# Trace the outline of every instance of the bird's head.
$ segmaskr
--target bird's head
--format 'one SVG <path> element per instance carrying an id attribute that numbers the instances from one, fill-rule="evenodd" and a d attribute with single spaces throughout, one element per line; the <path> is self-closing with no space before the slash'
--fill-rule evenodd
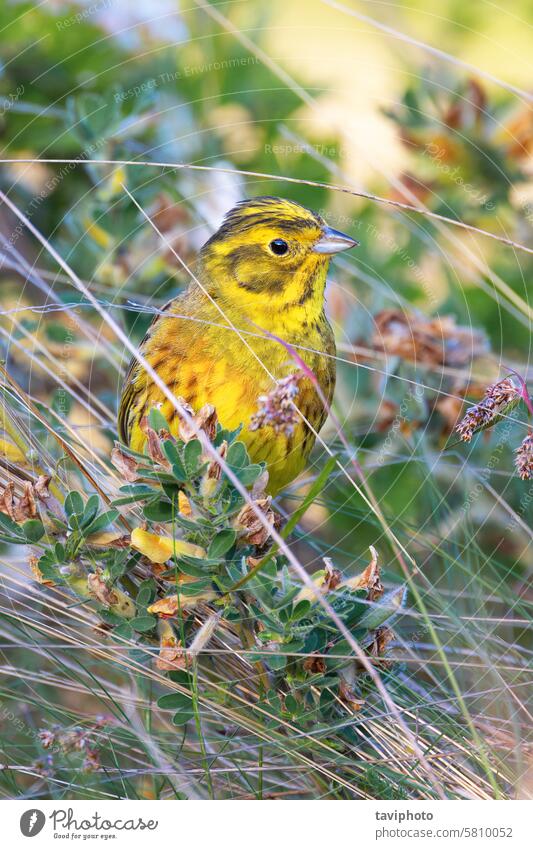
<path id="1" fill-rule="evenodd" d="M 313 300 L 322 303 L 327 271 L 331 255 L 358 245 L 354 239 L 329 227 L 319 215 L 292 201 L 273 197 L 259 197 L 241 202 L 228 212 L 220 228 L 201 249 L 200 260 L 204 279 L 212 291 L 226 299 L 244 304 L 250 309 L 268 306 L 274 309 Z"/>

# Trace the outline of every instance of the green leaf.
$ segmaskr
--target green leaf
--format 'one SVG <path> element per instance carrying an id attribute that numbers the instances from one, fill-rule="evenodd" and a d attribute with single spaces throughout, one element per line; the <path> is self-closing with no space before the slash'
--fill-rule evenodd
<path id="1" fill-rule="evenodd" d="M 187 474 L 176 443 L 171 440 L 165 440 L 162 444 L 163 451 L 166 457 L 172 466 L 172 471 L 174 478 L 180 482 L 183 482 L 187 480 Z"/>
<path id="2" fill-rule="evenodd" d="M 189 558 L 180 555 L 178 558 L 178 569 L 187 575 L 200 578 L 205 578 L 207 572 L 209 567 L 203 560 L 196 558 Z M 172 576 L 175 574 L 175 570 L 168 570 Z"/>
<path id="3" fill-rule="evenodd" d="M 109 571 L 109 575 L 112 581 L 116 580 L 123 575 L 126 570 L 127 564 L 127 559 L 117 560 L 108 567 Z"/>
<path id="4" fill-rule="evenodd" d="M 237 436 L 241 433 L 242 429 L 242 425 L 239 425 L 236 429 L 232 430 L 221 428 L 219 425 L 217 428 L 217 434 L 214 443 L 216 446 L 220 446 L 225 440 L 229 445 L 233 444 Z"/>
<path id="5" fill-rule="evenodd" d="M 280 654 L 269 654 L 268 656 L 262 655 L 261 659 L 266 661 L 271 669 L 278 671 L 284 669 L 287 664 L 287 656 Z"/>
<path id="6" fill-rule="evenodd" d="M 60 563 L 64 562 L 65 558 L 65 549 L 64 545 L 60 542 L 56 542 L 54 546 L 54 555 L 57 562 Z"/>
<path id="7" fill-rule="evenodd" d="M 201 462 L 202 447 L 200 441 L 197 439 L 191 439 L 185 446 L 183 452 L 183 462 L 188 476 L 193 477 L 196 475 L 202 463 Z"/>
<path id="8" fill-rule="evenodd" d="M 149 424 L 151 428 L 157 432 L 161 430 L 169 430 L 169 425 L 162 413 L 157 408 L 153 408 L 149 411 L 148 418 Z"/>
<path id="9" fill-rule="evenodd" d="M 169 672 L 168 677 L 174 682 L 179 684 L 187 688 L 191 687 L 190 686 L 191 680 L 191 675 L 188 671 L 184 670 L 177 670 Z"/>
<path id="10" fill-rule="evenodd" d="M 146 484 L 133 484 L 129 483 L 119 488 L 119 491 L 131 495 L 142 495 L 153 494 L 154 492 L 153 488 Z"/>
<path id="11" fill-rule="evenodd" d="M 235 470 L 238 469 L 243 469 L 244 467 L 249 465 L 249 457 L 244 443 L 240 442 L 235 442 L 229 446 L 226 457 L 227 464 Z"/>
<path id="12" fill-rule="evenodd" d="M 292 612 L 290 616 L 291 621 L 297 621 L 306 617 L 311 609 L 312 606 L 310 601 L 304 599 L 297 603 L 294 607 Z"/>
<path id="13" fill-rule="evenodd" d="M 96 516 L 100 505 L 100 501 L 98 496 L 95 494 L 90 496 L 85 505 L 80 523 L 82 527 L 89 526 Z"/>
<path id="14" fill-rule="evenodd" d="M 157 619 L 155 617 L 146 615 L 147 616 L 139 616 L 132 619 L 130 623 L 135 631 L 140 632 L 146 632 L 151 630 L 155 627 L 157 623 Z"/>
<path id="15" fill-rule="evenodd" d="M 155 588 L 155 583 L 151 579 L 142 582 L 139 588 L 136 599 L 136 603 L 138 607 L 146 607 L 151 601 L 153 597 Z"/>
<path id="16" fill-rule="evenodd" d="M 180 597 L 185 598 L 189 596 L 194 596 L 209 590 L 212 589 L 212 583 L 209 577 L 206 579 L 180 584 L 179 591 Z"/>
<path id="17" fill-rule="evenodd" d="M 125 623 L 125 622 L 114 628 L 113 634 L 117 636 L 129 640 L 133 640 L 135 632 L 129 623 Z"/>
<path id="18" fill-rule="evenodd" d="M 162 446 L 163 451 L 168 461 L 172 464 L 177 463 L 181 463 L 181 458 L 178 450 L 177 445 L 172 439 L 168 439 L 163 441 Z"/>
<path id="19" fill-rule="evenodd" d="M 118 499 L 114 499 L 111 503 L 111 505 L 116 507 L 148 499 L 154 497 L 155 490 L 151 487 L 144 484 L 138 487 L 131 487 L 130 494 Z M 130 487 L 121 487 L 120 492 L 127 492 Z"/>
<path id="20" fill-rule="evenodd" d="M 145 518 L 150 521 L 167 523 L 172 521 L 177 512 L 176 507 L 168 501 L 159 499 L 151 502 L 144 506 L 143 511 Z"/>
<path id="21" fill-rule="evenodd" d="M 29 519 L 20 527 L 27 541 L 33 543 L 37 542 L 45 535 L 45 529 L 41 521 L 37 519 Z"/>
<path id="22" fill-rule="evenodd" d="M 20 526 L 5 514 L 0 512 L 0 531 L 5 531 L 9 535 L 20 539 L 22 535 L 21 532 Z"/>
<path id="23" fill-rule="evenodd" d="M 157 701 L 158 707 L 163 710 L 176 710 L 181 708 L 185 704 L 192 704 L 192 696 L 178 692 L 175 692 L 161 696 Z"/>
<path id="24" fill-rule="evenodd" d="M 88 536 L 99 532 L 103 530 L 111 524 L 118 518 L 119 514 L 117 510 L 112 509 L 103 513 L 95 519 L 95 521 L 88 527 L 84 529 L 84 535 Z"/>
<path id="25" fill-rule="evenodd" d="M 289 693 L 285 698 L 285 706 L 287 711 L 293 715 L 299 713 L 300 706 L 296 699 Z"/>
<path id="26" fill-rule="evenodd" d="M 208 551 L 208 558 L 216 559 L 221 558 L 232 548 L 236 540 L 236 532 L 231 529 L 226 529 L 221 531 L 215 536 L 210 545 Z"/>
<path id="27" fill-rule="evenodd" d="M 369 607 L 367 609 L 357 623 L 358 627 L 373 630 L 377 628 L 393 616 L 399 612 L 404 605 L 407 591 L 404 584 L 383 596 L 380 600 Z"/>
<path id="28" fill-rule="evenodd" d="M 159 708 L 165 710 L 172 710 L 176 712 L 173 718 L 173 724 L 178 725 L 184 725 L 195 716 L 191 696 L 181 693 L 173 693 L 160 697 L 157 703 Z"/>
<path id="29" fill-rule="evenodd" d="M 248 486 L 252 484 L 256 481 L 263 471 L 264 466 L 257 464 L 249 465 L 241 469 L 239 468 L 233 470 L 236 476 L 243 485 Z"/>
<path id="30" fill-rule="evenodd" d="M 66 496 L 64 504 L 65 511 L 68 517 L 75 515 L 79 515 L 83 514 L 84 506 L 83 499 L 80 493 L 76 491 L 70 491 Z"/>
<path id="31" fill-rule="evenodd" d="M 194 711 L 191 705 L 190 709 L 185 708 L 175 713 L 172 719 L 173 724 L 177 726 L 182 726 L 186 724 L 194 718 Z"/>

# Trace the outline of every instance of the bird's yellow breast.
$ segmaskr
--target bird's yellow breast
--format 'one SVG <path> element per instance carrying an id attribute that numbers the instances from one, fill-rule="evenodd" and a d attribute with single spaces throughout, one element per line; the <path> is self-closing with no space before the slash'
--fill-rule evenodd
<path id="1" fill-rule="evenodd" d="M 168 314 L 160 319 L 142 346 L 142 353 L 176 396 L 182 397 L 195 411 L 208 402 L 215 407 L 222 426 L 231 430 L 243 424 L 241 438 L 247 447 L 253 462 L 266 462 L 269 473 L 269 491 L 275 493 L 294 478 L 303 468 L 315 439 L 313 431 L 319 430 L 327 414 L 310 378 L 301 379 L 294 402 L 311 427 L 300 418 L 290 434 L 268 425 L 252 431 L 249 426 L 253 415 L 257 412 L 259 396 L 269 393 L 275 386 L 275 381 L 298 370 L 286 347 L 275 339 L 261 335 L 259 330 L 239 335 L 227 325 L 214 305 L 207 299 L 188 295 L 178 298 L 169 307 Z M 311 321 L 301 316 L 293 324 L 290 343 L 300 345 L 303 337 L 305 348 L 315 349 L 318 353 L 300 349 L 298 353 L 315 375 L 327 399 L 331 401 L 334 385 L 334 345 L 331 330 L 322 313 Z M 171 432 L 177 433 L 178 423 L 174 407 L 140 368 L 134 366 L 129 379 L 130 398 L 125 423 L 125 437 L 134 450 L 143 451 L 145 436 L 141 426 L 143 418 L 156 403 L 169 422 Z M 286 339 L 287 319 L 285 315 L 281 329 Z M 193 313 L 190 319 L 178 317 L 189 311 Z"/>

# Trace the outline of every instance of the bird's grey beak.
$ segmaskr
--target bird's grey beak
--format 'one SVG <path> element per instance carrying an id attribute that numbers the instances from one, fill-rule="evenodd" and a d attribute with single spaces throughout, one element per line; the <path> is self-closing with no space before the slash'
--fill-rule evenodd
<path id="1" fill-rule="evenodd" d="M 333 254 L 358 246 L 359 242 L 345 234 L 328 226 L 324 226 L 322 235 L 313 248 L 313 252 L 321 254 Z"/>

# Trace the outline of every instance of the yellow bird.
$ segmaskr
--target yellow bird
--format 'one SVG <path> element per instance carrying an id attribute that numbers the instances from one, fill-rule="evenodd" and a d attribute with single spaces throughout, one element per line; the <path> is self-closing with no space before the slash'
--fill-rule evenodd
<path id="1" fill-rule="evenodd" d="M 268 491 L 274 495 L 301 472 L 328 413 L 309 375 L 305 376 L 282 340 L 290 344 L 314 375 L 328 403 L 332 400 L 335 382 L 335 346 L 333 334 L 324 312 L 324 290 L 331 255 L 358 245 L 354 239 L 327 226 L 319 215 L 294 202 L 274 197 L 260 197 L 244 201 L 228 212 L 220 228 L 202 247 L 189 288 L 166 306 L 163 314 L 154 321 L 139 350 L 176 397 L 181 397 L 196 411 L 208 402 L 215 407 L 222 426 L 231 430 L 242 424 L 242 438 L 253 462 L 265 461 L 269 475 Z M 134 358 L 127 375 L 119 409 L 119 435 L 133 449 L 142 453 L 146 441 L 142 421 L 157 404 L 176 435 L 179 419 L 173 406 Z"/>

